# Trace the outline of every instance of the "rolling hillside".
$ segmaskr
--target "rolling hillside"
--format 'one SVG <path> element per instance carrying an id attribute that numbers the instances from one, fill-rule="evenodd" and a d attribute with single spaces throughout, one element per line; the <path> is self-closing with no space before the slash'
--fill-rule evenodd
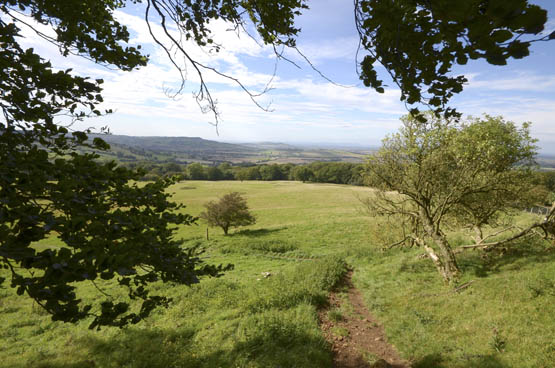
<path id="1" fill-rule="evenodd" d="M 269 142 L 241 144 L 234 144 L 218 142 L 195 137 L 141 137 L 118 135 L 94 135 L 90 137 L 100 137 L 111 145 L 111 151 L 100 154 L 105 159 L 117 159 L 124 162 L 135 161 L 170 162 L 186 163 L 191 162 L 198 162 L 208 164 L 225 162 L 236 163 L 253 163 L 257 164 L 268 163 L 293 163 L 297 164 L 324 161 L 361 162 L 372 151 L 356 149 L 348 150 L 309 148 L 298 147 L 286 144 Z"/>

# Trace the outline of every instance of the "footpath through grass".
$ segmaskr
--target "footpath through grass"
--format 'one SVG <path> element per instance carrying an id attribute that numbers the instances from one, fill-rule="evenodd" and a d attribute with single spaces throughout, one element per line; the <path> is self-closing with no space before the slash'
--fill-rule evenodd
<path id="1" fill-rule="evenodd" d="M 187 205 L 186 212 L 198 216 L 204 203 L 232 191 L 242 192 L 258 220 L 256 225 L 224 237 L 220 229 L 210 229 L 208 242 L 204 223 L 178 230 L 188 245 L 199 244 L 206 248 L 206 261 L 213 263 L 233 263 L 236 269 L 217 279 L 207 279 L 192 287 L 158 284 L 157 291 L 174 297 L 171 308 L 158 310 L 150 319 L 122 330 L 106 328 L 99 332 L 87 330 L 88 321 L 73 325 L 51 322 L 49 316 L 28 300 L 16 296 L 6 283 L 0 290 L 0 337 L 1 367 L 331 367 L 331 353 L 318 328 L 317 309 L 325 303 L 327 294 L 345 271 L 343 259 L 355 269 L 353 280 L 364 296 L 368 307 L 385 325 L 388 338 L 414 367 L 494 367 L 552 367 L 555 360 L 555 251 L 547 243 L 519 244 L 516 249 L 482 258 L 476 253 L 462 254 L 460 262 L 465 272 L 462 282 L 473 281 L 469 287 L 456 294 L 445 288 L 429 260 L 417 258 L 419 249 L 380 251 L 380 242 L 388 236 L 388 229 L 362 214 L 358 200 L 370 189 L 350 186 L 288 182 L 189 182 L 174 185 L 175 199 Z M 84 285 L 81 289 L 85 299 L 99 294 L 92 285 Z M 455 241 L 465 242 L 464 234 L 452 234 Z M 118 295 L 117 291 L 107 284 L 106 291 Z M 262 272 L 270 272 L 271 276 L 263 277 Z"/>

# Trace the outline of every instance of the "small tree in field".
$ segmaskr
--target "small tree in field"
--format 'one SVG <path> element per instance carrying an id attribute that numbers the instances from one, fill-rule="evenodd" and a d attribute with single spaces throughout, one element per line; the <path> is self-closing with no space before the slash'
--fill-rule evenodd
<path id="1" fill-rule="evenodd" d="M 256 221 L 255 217 L 250 213 L 245 199 L 237 192 L 233 192 L 223 196 L 218 202 L 212 201 L 206 204 L 205 205 L 206 211 L 201 213 L 200 217 L 208 222 L 209 226 L 222 228 L 225 235 L 227 235 L 230 227 L 244 226 L 254 224 Z"/>
<path id="2" fill-rule="evenodd" d="M 462 123 L 450 122 L 429 115 L 426 124 L 411 116 L 403 119 L 404 124 L 400 132 L 385 139 L 379 151 L 369 159 L 366 165 L 366 183 L 377 189 L 372 197 L 365 202 L 371 213 L 389 218 L 403 234 L 399 241 L 394 242 L 391 246 L 405 244 L 422 246 L 446 282 L 456 280 L 459 270 L 455 254 L 464 249 L 489 249 L 523 237 L 534 236 L 537 229 L 542 229 L 546 236 L 553 235 L 552 228 L 555 218 L 555 204 L 543 220 L 515 232 L 515 226 L 509 223 L 499 230 L 501 214 L 508 215 L 537 202 L 532 182 L 536 151 L 535 140 L 530 137 L 528 125 L 524 124 L 521 129 L 501 118 L 487 116 L 483 119 L 473 119 Z M 448 241 L 445 230 L 454 227 L 471 229 L 475 235 L 474 243 L 454 249 Z M 497 227 L 490 235 L 482 233 L 485 227 Z M 491 241 L 492 237 L 501 237 L 506 234 L 503 240 Z"/>

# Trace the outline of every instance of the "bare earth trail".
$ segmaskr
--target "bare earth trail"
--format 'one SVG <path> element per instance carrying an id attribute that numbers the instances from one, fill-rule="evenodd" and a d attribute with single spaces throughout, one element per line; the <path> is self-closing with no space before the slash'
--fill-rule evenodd
<path id="1" fill-rule="evenodd" d="M 331 344 L 334 355 L 334 368 L 410 368 L 410 364 L 401 358 L 395 348 L 387 342 L 383 326 L 370 314 L 365 305 L 360 291 L 353 286 L 351 281 L 352 270 L 346 275 L 343 285 L 347 290 L 342 299 L 337 292 L 331 292 L 329 299 L 329 309 L 323 310 L 319 313 L 321 327 L 327 341 Z M 341 308 L 342 312 L 340 320 L 330 318 L 329 311 Z M 364 359 L 366 355 L 373 363 L 368 363 L 368 359 Z"/>

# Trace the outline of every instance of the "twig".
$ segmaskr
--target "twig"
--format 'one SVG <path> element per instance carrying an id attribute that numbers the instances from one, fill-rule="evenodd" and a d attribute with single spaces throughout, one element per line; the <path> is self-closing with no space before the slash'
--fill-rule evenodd
<path id="1" fill-rule="evenodd" d="M 425 293 L 413 294 L 413 297 L 423 297 L 442 296 L 447 295 L 455 293 L 458 293 L 463 290 L 467 288 L 472 284 L 476 281 L 475 280 L 471 280 L 451 290 L 445 292 L 439 293 Z"/>

